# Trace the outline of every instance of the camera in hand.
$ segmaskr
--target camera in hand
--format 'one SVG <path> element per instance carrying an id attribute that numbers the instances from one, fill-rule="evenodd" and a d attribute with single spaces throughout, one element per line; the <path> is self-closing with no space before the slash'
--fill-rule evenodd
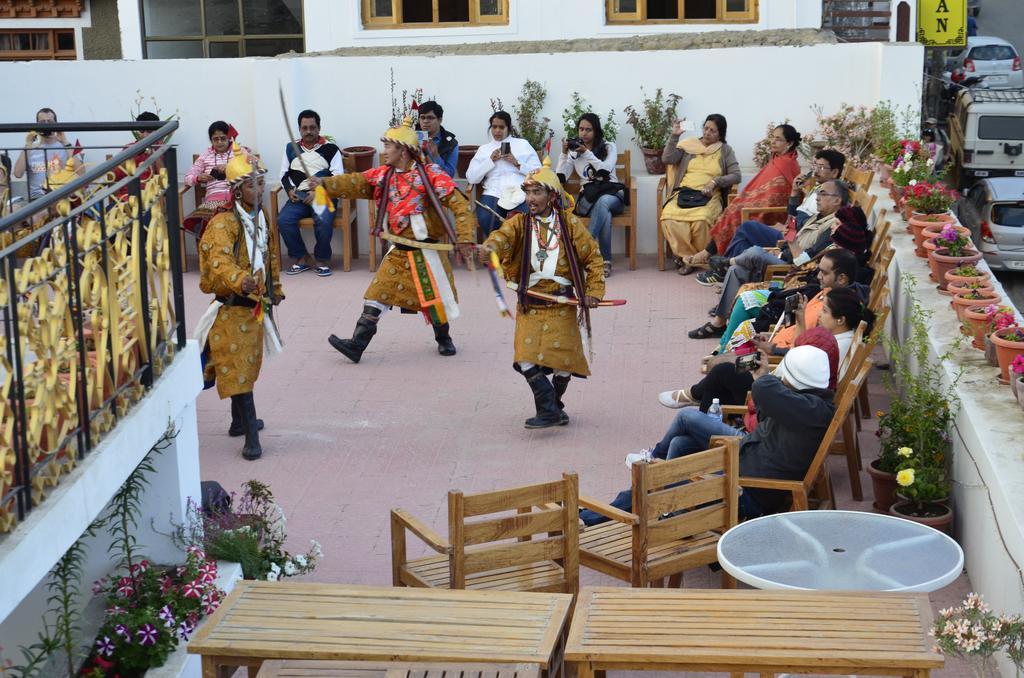
<path id="1" fill-rule="evenodd" d="M 509 141 L 505 141 L 501 143 L 500 150 L 500 155 L 507 155 L 511 153 L 511 145 Z"/>
<path id="2" fill-rule="evenodd" d="M 736 371 L 741 373 L 746 372 L 752 372 L 760 367 L 759 355 L 756 353 L 752 353 L 737 357 L 736 362 Z"/>
<path id="3" fill-rule="evenodd" d="M 570 138 L 567 143 L 570 151 L 578 151 L 585 146 L 584 142 L 578 137 L 574 138 Z"/>
<path id="4" fill-rule="evenodd" d="M 796 318 L 795 314 L 799 303 L 799 294 L 793 294 L 786 298 L 785 303 L 783 317 L 783 322 L 785 326 L 790 326 L 796 324 Z"/>

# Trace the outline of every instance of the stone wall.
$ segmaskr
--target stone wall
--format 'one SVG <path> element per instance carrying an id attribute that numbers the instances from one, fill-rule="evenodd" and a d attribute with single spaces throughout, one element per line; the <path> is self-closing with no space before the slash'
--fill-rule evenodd
<path id="1" fill-rule="evenodd" d="M 120 35 L 119 14 L 116 0 L 90 0 L 90 11 L 92 19 L 91 26 L 82 29 L 83 54 L 85 59 L 122 59 L 122 53 Z"/>

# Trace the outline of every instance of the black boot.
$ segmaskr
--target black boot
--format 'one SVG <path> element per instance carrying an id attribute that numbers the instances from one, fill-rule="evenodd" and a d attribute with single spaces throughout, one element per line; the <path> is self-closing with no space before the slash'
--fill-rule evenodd
<path id="1" fill-rule="evenodd" d="M 231 401 L 232 418 L 231 424 L 229 428 L 228 435 L 232 437 L 238 437 L 245 434 L 244 422 L 239 410 L 236 400 L 233 397 Z M 263 419 L 257 419 L 257 430 L 263 430 L 264 424 Z"/>
<path id="2" fill-rule="evenodd" d="M 252 392 L 231 396 L 236 402 L 245 431 L 245 441 L 242 451 L 243 459 L 254 460 L 261 458 L 262 450 L 259 438 L 258 428 L 253 396 Z"/>
<path id="3" fill-rule="evenodd" d="M 568 416 L 564 411 L 565 407 L 562 398 L 566 391 L 569 383 L 571 379 L 571 375 L 563 376 L 556 375 L 552 377 L 552 381 L 556 396 L 557 405 L 561 412 L 561 424 L 567 424 L 569 420 Z"/>
<path id="4" fill-rule="evenodd" d="M 536 415 L 526 420 L 524 426 L 529 429 L 545 428 L 562 424 L 561 411 L 557 405 L 555 390 L 551 383 L 539 367 L 535 366 L 522 373 L 533 391 L 536 409 Z"/>
<path id="5" fill-rule="evenodd" d="M 377 331 L 377 326 L 381 313 L 380 309 L 369 306 L 364 306 L 363 312 L 357 322 L 351 339 L 341 339 L 332 334 L 328 340 L 331 346 L 355 363 L 359 362 L 362 354 Z"/>
<path id="6" fill-rule="evenodd" d="M 438 345 L 438 351 L 441 356 L 452 356 L 456 354 L 456 348 L 449 334 L 449 322 L 441 324 L 433 324 L 435 339 Z"/>

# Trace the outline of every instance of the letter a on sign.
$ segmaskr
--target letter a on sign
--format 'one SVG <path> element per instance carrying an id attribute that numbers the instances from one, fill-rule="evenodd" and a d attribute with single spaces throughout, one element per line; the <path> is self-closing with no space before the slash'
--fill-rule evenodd
<path id="1" fill-rule="evenodd" d="M 917 41 L 927 46 L 938 47 L 961 47 L 966 46 L 967 0 L 918 0 Z"/>

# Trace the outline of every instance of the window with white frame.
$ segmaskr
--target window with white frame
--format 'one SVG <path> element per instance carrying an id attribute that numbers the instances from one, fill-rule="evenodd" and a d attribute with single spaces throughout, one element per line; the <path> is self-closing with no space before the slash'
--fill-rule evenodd
<path id="1" fill-rule="evenodd" d="M 416 28 L 508 24 L 508 10 L 509 0 L 362 0 L 362 23 L 365 28 Z"/>
<path id="2" fill-rule="evenodd" d="M 607 24 L 630 23 L 746 23 L 755 23 L 758 19 L 757 0 L 606 0 Z"/>

